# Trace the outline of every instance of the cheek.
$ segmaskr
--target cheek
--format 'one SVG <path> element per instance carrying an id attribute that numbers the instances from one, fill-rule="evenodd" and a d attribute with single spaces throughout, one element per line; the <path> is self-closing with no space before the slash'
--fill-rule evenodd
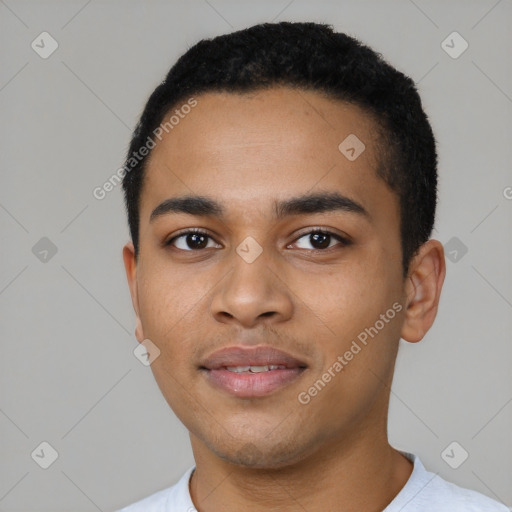
<path id="1" fill-rule="evenodd" d="M 196 286 L 177 272 L 162 272 L 154 270 L 151 274 L 146 273 L 141 281 L 142 285 L 139 289 L 141 321 L 145 337 L 150 339 L 160 349 L 160 354 L 150 366 L 157 384 L 170 407 L 182 415 L 187 408 L 193 409 L 193 405 L 187 402 L 188 393 L 184 393 L 184 389 L 190 389 L 191 376 L 195 370 L 194 362 L 198 360 L 195 353 L 198 338 L 204 330 L 198 322 L 198 310 L 201 306 L 201 298 L 205 299 L 204 290 L 195 291 Z"/>
<path id="2" fill-rule="evenodd" d="M 183 329 L 188 317 L 194 314 L 195 309 L 201 307 L 201 299 L 205 293 L 204 289 L 200 289 L 190 280 L 184 278 L 183 274 L 178 271 L 159 271 L 155 269 L 148 273 L 143 274 L 139 286 L 139 302 L 141 319 L 146 337 L 151 339 L 152 335 L 157 340 L 164 341 L 169 337 Z"/>
<path id="3" fill-rule="evenodd" d="M 398 310 L 401 306 L 398 302 L 400 295 L 399 279 L 393 278 L 395 269 L 385 268 L 383 260 L 376 251 L 370 261 L 353 261 L 329 276 L 316 279 L 309 276 L 304 277 L 303 289 L 307 290 L 306 311 L 311 319 L 313 315 L 321 319 L 322 334 L 318 333 L 317 339 L 325 356 L 322 371 L 328 371 L 341 355 L 343 368 L 336 385 L 350 389 L 357 394 L 373 393 L 381 378 L 386 381 L 393 368 L 400 331 L 401 317 Z"/>
<path id="4" fill-rule="evenodd" d="M 355 259 L 347 262 L 327 274 L 300 274 L 293 279 L 291 287 L 306 306 L 306 312 L 310 318 L 316 317 L 323 326 L 326 336 L 346 341 L 357 335 L 362 329 L 373 324 L 393 303 L 394 291 L 390 291 L 390 286 L 383 269 L 359 261 Z"/>
<path id="5" fill-rule="evenodd" d="M 160 386 L 164 385 L 172 389 L 190 379 L 190 372 L 195 372 L 198 359 L 197 352 L 208 330 L 207 317 L 204 313 L 205 305 L 209 299 L 208 282 L 204 279 L 197 276 L 187 274 L 179 269 L 171 269 L 154 263 L 149 272 L 142 272 L 139 289 L 139 303 L 142 326 L 145 338 L 149 338 L 160 349 L 160 355 L 151 366 L 156 379 Z"/>

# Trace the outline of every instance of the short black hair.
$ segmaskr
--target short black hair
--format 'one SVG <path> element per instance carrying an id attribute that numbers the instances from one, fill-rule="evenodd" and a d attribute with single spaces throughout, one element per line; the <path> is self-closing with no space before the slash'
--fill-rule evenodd
<path id="1" fill-rule="evenodd" d="M 209 92 L 246 93 L 278 86 L 287 86 L 297 89 L 316 91 L 330 98 L 348 102 L 361 108 L 375 120 L 381 140 L 377 173 L 398 196 L 400 207 L 400 227 L 403 275 L 407 275 L 410 261 L 421 245 L 429 239 L 433 228 L 437 201 L 437 159 L 435 139 L 413 80 L 387 63 L 381 55 L 351 36 L 334 31 L 330 25 L 310 22 L 281 22 L 261 24 L 210 39 L 203 39 L 186 51 L 171 68 L 165 79 L 151 94 L 133 134 L 124 168 L 123 186 L 131 236 L 137 257 L 139 249 L 139 208 L 144 176 L 145 163 L 149 155 L 139 156 L 140 147 L 146 146 L 168 113 L 181 102 L 193 95 Z"/>

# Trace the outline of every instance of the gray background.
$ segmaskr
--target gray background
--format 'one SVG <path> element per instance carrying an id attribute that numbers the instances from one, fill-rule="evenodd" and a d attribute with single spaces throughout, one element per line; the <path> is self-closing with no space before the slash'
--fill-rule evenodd
<path id="1" fill-rule="evenodd" d="M 420 344 L 402 343 L 391 398 L 389 432 L 392 445 L 419 454 L 427 468 L 452 481 L 512 505 L 512 279 L 511 270 L 512 224 L 511 153 L 512 119 L 511 0 L 454 1 L 254 1 L 200 0 L 162 2 L 81 0 L 64 2 L 0 0 L 0 34 L 2 61 L 0 69 L 1 143 L 0 227 L 1 231 L 0 301 L 2 353 L 0 361 L 0 424 L 1 434 L 0 511 L 108 511 L 173 484 L 193 462 L 187 432 L 168 407 L 153 380 L 151 371 L 135 358 L 134 320 L 120 252 L 128 237 L 120 186 L 99 201 L 91 193 L 121 167 L 132 129 L 148 96 L 178 56 L 196 41 L 264 21 L 307 20 L 326 22 L 363 40 L 416 80 L 439 142 L 440 199 L 435 235 L 457 259 L 447 262 L 447 276 L 436 323 Z M 469 43 L 469 48 L 455 60 L 444 51 L 440 43 L 455 30 Z M 58 459 L 45 471 L 30 456 L 43 440 L 58 451 Z M 451 469 L 440 454 L 455 440 L 470 454 L 458 469 Z M 30 45 L 45 30 L 60 44 L 50 58 L 42 59 Z M 45 236 L 57 247 L 57 254 L 45 253 Z"/>

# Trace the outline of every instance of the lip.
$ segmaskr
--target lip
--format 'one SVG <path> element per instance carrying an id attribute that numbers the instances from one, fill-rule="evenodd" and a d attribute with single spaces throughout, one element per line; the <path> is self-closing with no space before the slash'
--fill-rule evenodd
<path id="1" fill-rule="evenodd" d="M 241 346 L 231 346 L 219 350 L 210 355 L 202 364 L 202 367 L 211 370 L 236 366 L 245 366 L 280 365 L 288 368 L 307 367 L 306 363 L 285 352 L 270 346 L 243 347 Z"/>
<path id="2" fill-rule="evenodd" d="M 214 386 L 230 394 L 240 398 L 262 397 L 270 394 L 288 385 L 299 377 L 307 369 L 307 364 L 287 353 L 269 346 L 246 347 L 234 346 L 216 351 L 203 362 L 200 368 L 206 375 L 209 382 Z M 284 368 L 255 373 L 236 373 L 228 370 L 227 367 L 246 366 L 265 366 L 268 365 L 284 366 Z"/>

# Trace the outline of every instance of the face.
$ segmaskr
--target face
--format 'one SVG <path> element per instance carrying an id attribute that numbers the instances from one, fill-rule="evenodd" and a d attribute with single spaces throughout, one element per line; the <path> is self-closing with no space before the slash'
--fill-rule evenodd
<path id="1" fill-rule="evenodd" d="M 364 432 L 385 428 L 388 392 L 406 307 L 407 291 L 402 274 L 398 198 L 376 174 L 377 159 L 376 128 L 371 119 L 359 108 L 306 91 L 296 91 L 282 87 L 250 94 L 208 93 L 196 97 L 197 105 L 153 149 L 147 168 L 140 206 L 140 252 L 136 262 L 131 244 L 125 246 L 124 257 L 137 319 L 137 340 L 149 339 L 161 351 L 150 367 L 168 403 L 192 435 L 194 449 L 206 448 L 222 459 L 241 464 L 275 467 L 292 463 L 336 443 L 351 441 Z M 299 369 L 271 370 L 267 376 L 249 373 L 239 376 L 223 367 L 218 381 L 205 363 L 214 352 L 229 347 L 248 349 L 263 346 L 283 351 L 300 363 Z M 200 196 L 211 201 L 199 209 L 188 203 L 167 201 L 187 196 Z M 351 139 L 339 149 L 340 143 L 354 134 L 365 147 Z M 325 196 L 321 201 L 303 200 L 307 196 Z"/>

